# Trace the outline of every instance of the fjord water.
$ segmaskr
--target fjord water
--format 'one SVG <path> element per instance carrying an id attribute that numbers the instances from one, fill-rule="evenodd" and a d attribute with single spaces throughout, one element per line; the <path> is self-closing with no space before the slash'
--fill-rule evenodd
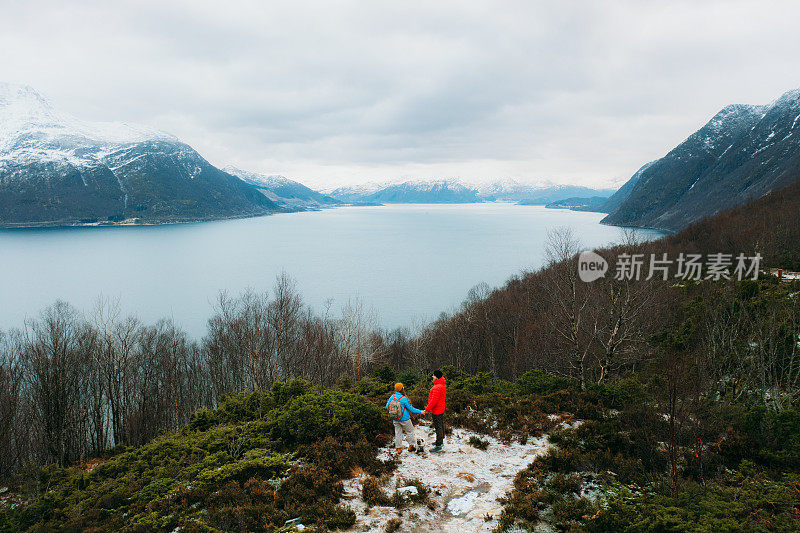
<path id="1" fill-rule="evenodd" d="M 595 247 L 621 240 L 621 229 L 599 224 L 602 214 L 497 203 L 448 205 L 394 205 L 375 207 L 351 207 L 214 222 L 152 226 L 58 228 L 0 231 L 0 285 L 0 330 L 23 326 L 26 317 L 36 317 L 42 309 L 61 298 L 88 314 L 99 295 L 119 299 L 123 313 L 133 313 L 148 323 L 170 316 L 192 336 L 201 337 L 220 289 L 235 294 L 245 289 L 270 290 L 282 269 L 295 279 L 305 301 L 319 312 L 337 316 L 349 299 L 359 298 L 366 308 L 373 308 L 382 326 L 392 328 L 434 319 L 443 311 L 452 311 L 465 299 L 470 288 L 483 281 L 496 288 L 514 274 L 541 266 L 547 230 L 560 226 L 570 226 L 585 247 Z M 643 231 L 643 238 L 660 236 L 654 231 Z"/>

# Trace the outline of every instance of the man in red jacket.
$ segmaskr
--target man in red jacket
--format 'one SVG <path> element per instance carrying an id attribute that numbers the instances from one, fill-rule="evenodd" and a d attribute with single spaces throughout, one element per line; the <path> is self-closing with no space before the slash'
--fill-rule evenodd
<path id="1" fill-rule="evenodd" d="M 446 381 L 439 369 L 433 372 L 433 385 L 430 391 L 428 403 L 422 413 L 431 413 L 436 434 L 435 446 L 431 449 L 431 453 L 440 453 L 442 449 L 445 430 L 444 427 L 444 416 L 446 393 Z"/>

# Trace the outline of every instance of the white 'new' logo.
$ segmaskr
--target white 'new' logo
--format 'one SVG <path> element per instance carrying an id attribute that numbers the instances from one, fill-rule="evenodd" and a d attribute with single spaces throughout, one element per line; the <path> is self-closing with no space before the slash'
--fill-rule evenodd
<path id="1" fill-rule="evenodd" d="M 578 273 L 581 280 L 585 282 L 591 282 L 605 276 L 608 269 L 608 263 L 602 256 L 592 251 L 585 251 L 580 253 L 578 260 Z"/>

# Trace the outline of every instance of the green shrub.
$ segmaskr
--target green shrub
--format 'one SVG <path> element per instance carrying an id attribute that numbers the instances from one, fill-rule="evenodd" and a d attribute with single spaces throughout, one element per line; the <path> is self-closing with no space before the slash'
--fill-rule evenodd
<path id="1" fill-rule="evenodd" d="M 169 530 L 196 531 L 213 530 L 272 531 L 282 527 L 287 519 L 298 517 L 306 524 L 322 529 L 350 527 L 356 518 L 351 511 L 337 506 L 342 494 L 341 479 L 358 467 L 380 475 L 394 468 L 395 462 L 377 460 L 377 446 L 386 440 L 389 426 L 380 409 L 363 397 L 339 390 L 322 391 L 299 379 L 285 383 L 278 383 L 269 391 L 228 395 L 217 409 L 198 410 L 187 425 L 177 433 L 166 434 L 141 447 L 117 448 L 89 474 L 78 466 L 70 468 L 47 467 L 28 474 L 30 503 L 0 510 L 0 531 L 38 530 L 135 531 Z M 301 466 L 289 466 L 293 457 L 301 458 Z"/>
<path id="2" fill-rule="evenodd" d="M 210 493 L 207 499 L 208 507 L 207 523 L 215 528 L 227 531 L 271 531 L 284 524 L 287 519 L 287 514 L 275 506 L 276 494 L 273 488 L 266 482 L 262 480 L 251 480 L 243 484 L 235 481 L 230 481 L 220 486 L 218 490 Z"/>
<path id="3" fill-rule="evenodd" d="M 205 483 L 218 484 L 231 480 L 243 481 L 252 478 L 270 479 L 282 475 L 288 467 L 287 462 L 289 456 L 264 449 L 254 449 L 246 452 L 243 459 L 235 462 L 229 462 L 216 468 L 204 471 L 198 475 L 198 480 Z"/>
<path id="4" fill-rule="evenodd" d="M 530 395 L 534 394 L 541 395 L 549 394 L 570 388 L 573 384 L 572 380 L 566 378 L 554 376 L 537 370 L 532 370 L 522 375 L 515 383 L 518 394 L 525 395 Z"/>
<path id="5" fill-rule="evenodd" d="M 160 499 L 167 495 L 177 482 L 173 479 L 169 478 L 157 478 L 149 483 L 137 493 L 136 498 L 141 501 L 146 502 Z"/>
<path id="6" fill-rule="evenodd" d="M 507 396 L 512 396 L 515 392 L 514 384 L 510 382 L 495 377 L 492 373 L 486 372 L 482 372 L 474 375 L 461 376 L 458 380 L 453 383 L 448 384 L 448 393 L 450 389 L 460 389 L 473 394 L 487 394 L 492 393 Z"/>
<path id="7" fill-rule="evenodd" d="M 480 450 L 486 450 L 489 445 L 489 441 L 485 439 L 482 439 L 474 435 L 469 437 L 468 444 Z"/>
<path id="8" fill-rule="evenodd" d="M 641 383 L 633 379 L 625 379 L 614 383 L 592 384 L 587 387 L 587 393 L 590 395 L 596 395 L 605 407 L 613 409 L 622 409 L 645 402 L 647 396 Z"/>
<path id="9" fill-rule="evenodd" d="M 387 364 L 374 371 L 373 376 L 381 382 L 394 384 L 395 380 L 395 370 L 389 365 Z"/>
<path id="10" fill-rule="evenodd" d="M 800 478 L 797 474 L 789 474 L 776 481 L 750 473 L 744 477 L 735 471 L 719 481 L 702 485 L 693 483 L 682 486 L 677 498 L 651 491 L 634 492 L 618 486 L 609 491 L 601 510 L 585 524 L 588 531 L 796 531 L 798 527 L 797 488 Z"/>
<path id="11" fill-rule="evenodd" d="M 408 388 L 412 387 L 423 381 L 423 377 L 416 369 L 410 368 L 406 368 L 400 372 L 397 376 L 397 381 L 402 383 Z"/>
<path id="12" fill-rule="evenodd" d="M 579 475 L 575 474 L 570 474 L 556 473 L 546 483 L 546 488 L 559 494 L 566 495 L 579 494 L 581 489 L 581 481 Z"/>
<path id="13" fill-rule="evenodd" d="M 340 442 L 357 442 L 364 439 L 371 443 L 376 444 L 382 441 L 381 435 L 386 435 L 389 431 L 389 425 L 382 412 L 377 406 L 356 395 L 334 389 L 329 389 L 320 393 L 311 393 L 295 397 L 279 410 L 272 411 L 269 416 L 270 436 L 288 449 L 293 449 L 299 445 L 310 444 L 329 436 Z"/>
<path id="14" fill-rule="evenodd" d="M 351 528 L 356 523 L 356 513 L 351 509 L 345 508 L 337 506 L 332 509 L 325 518 L 325 524 L 329 529 L 336 530 L 343 530 Z"/>
<path id="15" fill-rule="evenodd" d="M 393 383 L 386 382 L 374 377 L 366 377 L 357 382 L 354 388 L 356 393 L 364 396 L 371 397 L 387 395 L 393 391 Z"/>
<path id="16" fill-rule="evenodd" d="M 561 530 L 567 530 L 572 526 L 582 524 L 586 517 L 591 516 L 596 510 L 596 506 L 591 502 L 585 498 L 581 498 L 562 497 L 556 499 L 552 505 L 554 525 Z"/>

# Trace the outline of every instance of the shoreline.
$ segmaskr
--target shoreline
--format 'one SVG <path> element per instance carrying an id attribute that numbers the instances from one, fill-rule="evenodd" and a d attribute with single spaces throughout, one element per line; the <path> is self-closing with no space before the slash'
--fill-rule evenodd
<path id="1" fill-rule="evenodd" d="M 383 207 L 389 205 L 467 205 L 493 203 L 499 203 L 515 205 L 522 207 L 530 207 L 516 202 L 494 201 L 496 202 L 442 202 L 433 204 L 421 203 L 357 203 L 326 206 L 313 209 L 297 209 L 285 208 L 274 211 L 218 217 L 204 217 L 158 221 L 154 220 L 143 220 L 139 218 L 130 218 L 119 221 L 69 222 L 53 221 L 32 223 L 6 224 L 0 223 L 0 231 L 47 229 L 94 228 L 160 226 L 187 224 L 256 218 L 281 214 L 315 212 L 330 209 L 352 207 Z M 655 231 L 659 232 L 665 235 L 673 235 L 677 232 L 655 227 L 645 227 L 610 224 L 603 222 L 598 222 L 603 225 L 613 227 Z M 558 210 L 577 212 L 586 212 L 588 211 L 565 208 L 559 208 Z M 543 205 L 539 207 L 548 208 Z"/>
<path id="2" fill-rule="evenodd" d="M 118 221 L 76 222 L 71 223 L 55 221 L 32 223 L 6 224 L 0 223 L 0 231 L 13 230 L 44 229 L 87 228 L 122 227 L 151 226 L 160 226 L 197 223 L 254 218 L 286 213 L 305 212 L 297 210 L 282 210 L 277 211 L 216 217 L 193 218 L 157 221 L 151 220 L 144 220 L 137 218 L 131 218 Z"/>

